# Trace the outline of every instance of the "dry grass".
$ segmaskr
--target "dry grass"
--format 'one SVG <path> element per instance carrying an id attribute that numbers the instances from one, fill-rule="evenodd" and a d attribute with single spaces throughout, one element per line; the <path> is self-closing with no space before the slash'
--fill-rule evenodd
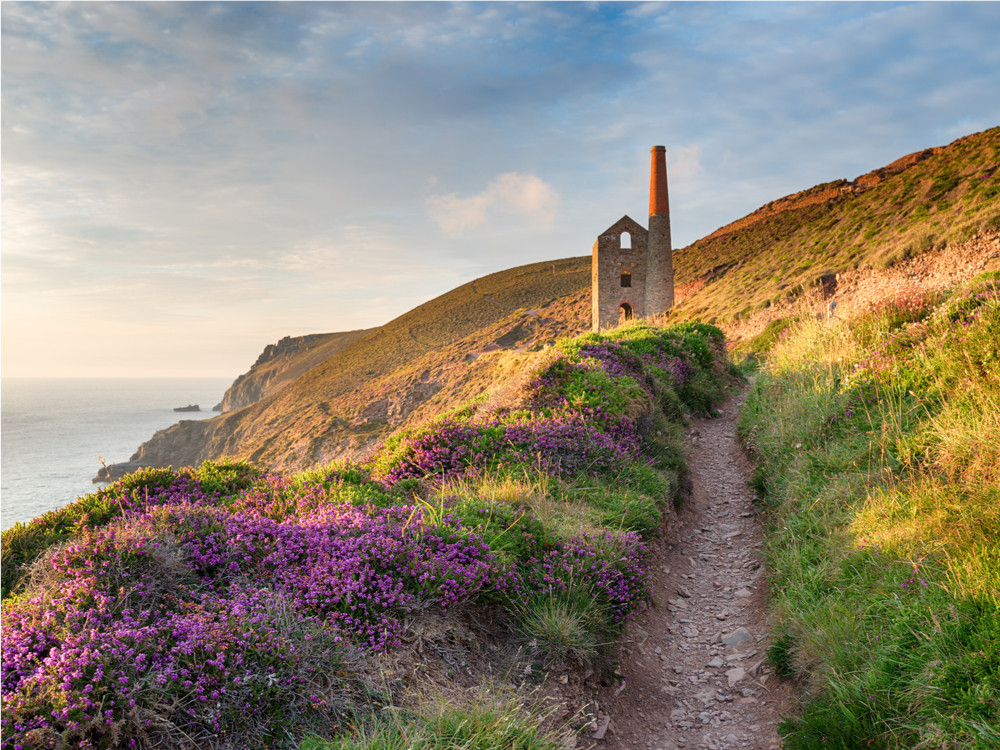
<path id="1" fill-rule="evenodd" d="M 673 319 L 698 319 L 725 324 L 800 295 L 815 284 L 821 275 L 866 266 L 883 267 L 1000 227 L 1000 128 L 994 128 L 958 141 L 864 192 L 827 191 L 830 199 L 817 203 L 809 203 L 778 213 L 736 231 L 707 237 L 675 252 L 676 284 L 686 295 L 672 313 Z"/>

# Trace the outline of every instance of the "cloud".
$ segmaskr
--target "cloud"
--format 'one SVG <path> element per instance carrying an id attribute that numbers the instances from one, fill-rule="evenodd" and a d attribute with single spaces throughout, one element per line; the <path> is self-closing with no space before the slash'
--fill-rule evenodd
<path id="1" fill-rule="evenodd" d="M 701 175 L 703 170 L 702 161 L 702 149 L 700 145 L 692 145 L 672 148 L 667 156 L 668 160 L 668 173 L 671 180 L 680 182 L 693 181 Z"/>
<path id="2" fill-rule="evenodd" d="M 291 333 L 375 324 L 470 278 L 522 263 L 588 253 L 596 233 L 624 212 L 641 217 L 647 205 L 649 146 L 666 145 L 675 245 L 686 244 L 779 196 L 839 177 L 852 177 L 913 151 L 1000 123 L 1000 103 L 983 93 L 1000 89 L 1000 48 L 993 39 L 1000 17 L 999 3 L 54 3 L 4 2 L 1 7 L 3 44 L 3 310 L 5 369 L 30 369 L 38 350 L 62 352 L 64 361 L 81 361 L 99 345 L 83 336 L 117 316 L 155 326 L 162 359 L 188 363 L 193 375 L 204 364 L 189 353 L 192 332 L 169 322 L 189 312 L 214 322 L 198 333 L 215 341 L 269 341 Z M 101 361 L 108 371 L 146 356 L 124 335 Z M 39 308 L 73 312 L 82 330 L 34 327 Z M 246 351 L 231 364 L 233 375 L 245 366 Z"/>
<path id="3" fill-rule="evenodd" d="M 427 209 L 444 233 L 458 236 L 483 225 L 491 218 L 514 217 L 535 226 L 550 226 L 554 220 L 559 202 L 559 195 L 553 187 L 534 175 L 509 172 L 500 175 L 489 183 L 486 189 L 479 194 L 463 198 L 454 193 L 430 196 L 427 201 Z"/>

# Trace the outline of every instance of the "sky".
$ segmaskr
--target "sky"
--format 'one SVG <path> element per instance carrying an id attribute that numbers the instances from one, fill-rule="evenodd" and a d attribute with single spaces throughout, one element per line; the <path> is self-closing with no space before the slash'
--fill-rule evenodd
<path id="1" fill-rule="evenodd" d="M 907 154 L 1000 124 L 1000 3 L 316 3 L 5 2 L 1 6 L 0 275 L 2 279 L 2 372 L 4 377 L 236 376 L 248 369 L 264 346 L 286 336 L 374 327 L 478 276 L 526 263 L 589 254 L 595 237 L 625 214 L 647 223 L 650 146 L 666 145 L 674 248 L 683 247 L 774 199 L 825 181 L 853 178 Z"/>

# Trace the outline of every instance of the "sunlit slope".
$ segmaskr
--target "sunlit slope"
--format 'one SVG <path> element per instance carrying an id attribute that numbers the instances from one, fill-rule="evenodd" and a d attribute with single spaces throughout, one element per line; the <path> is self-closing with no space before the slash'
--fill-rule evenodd
<path id="1" fill-rule="evenodd" d="M 886 267 L 900 260 L 1000 227 L 1000 127 L 958 139 L 950 145 L 911 154 L 851 182 L 839 179 L 775 201 L 675 253 L 674 264 L 679 303 L 674 312 L 675 318 L 698 318 L 726 323 L 801 294 L 823 274 L 865 266 Z"/>
<path id="2" fill-rule="evenodd" d="M 584 298 L 590 282 L 590 258 L 583 257 L 532 264 L 493 274 L 463 285 L 422 305 L 357 340 L 276 393 L 249 407 L 202 422 L 184 422 L 161 432 L 142 446 L 134 458 L 138 465 L 195 464 L 206 459 L 227 456 L 250 458 L 270 467 L 301 468 L 331 458 L 356 455 L 373 446 L 378 437 L 407 420 L 416 409 L 441 391 L 462 393 L 461 382 L 473 377 L 482 386 L 497 352 L 527 349 L 586 328 L 589 299 Z"/>
<path id="3" fill-rule="evenodd" d="M 590 258 L 580 257 L 532 264 L 489 275 L 459 287 L 370 332 L 254 405 L 212 420 L 182 423 L 158 434 L 136 453 L 137 465 L 184 465 L 224 456 L 248 458 L 273 468 L 297 469 L 335 458 L 363 456 L 380 438 L 409 421 L 429 417 L 471 395 L 487 392 L 515 374 L 513 360 L 498 355 L 521 351 L 527 355 L 555 337 L 581 332 L 589 323 Z M 1000 127 L 898 159 L 852 181 L 836 180 L 772 202 L 674 254 L 678 303 L 669 320 L 698 319 L 727 327 L 769 307 L 803 295 L 822 275 L 865 266 L 882 267 L 1000 228 Z"/>
<path id="4" fill-rule="evenodd" d="M 279 342 L 267 346 L 249 371 L 238 377 L 226 392 L 221 403 L 221 411 L 230 412 L 247 406 L 275 393 L 317 365 L 333 356 L 372 331 L 372 329 L 282 338 Z"/>

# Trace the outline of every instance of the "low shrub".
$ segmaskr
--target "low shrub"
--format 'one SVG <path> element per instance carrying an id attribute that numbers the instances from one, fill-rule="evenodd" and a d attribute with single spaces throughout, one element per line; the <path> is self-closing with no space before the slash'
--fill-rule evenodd
<path id="1" fill-rule="evenodd" d="M 540 728 L 546 716 L 517 697 L 497 696 L 495 691 L 483 690 L 462 705 L 453 705 L 450 700 L 417 712 L 383 712 L 378 718 L 359 727 L 351 735 L 333 740 L 325 740 L 315 736 L 302 741 L 301 750 L 495 750 L 500 747 L 515 750 L 559 750 L 566 745 L 559 737 Z"/>

